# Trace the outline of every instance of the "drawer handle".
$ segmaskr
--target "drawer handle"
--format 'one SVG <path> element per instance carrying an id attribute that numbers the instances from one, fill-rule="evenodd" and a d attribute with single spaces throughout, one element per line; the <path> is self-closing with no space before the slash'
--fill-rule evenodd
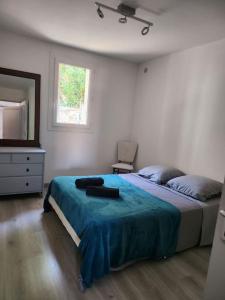
<path id="1" fill-rule="evenodd" d="M 30 157 L 27 157 L 28 162 L 30 159 Z"/>
<path id="2" fill-rule="evenodd" d="M 31 170 L 28 168 L 27 167 L 26 172 L 29 172 Z"/>
<path id="3" fill-rule="evenodd" d="M 27 181 L 26 186 L 29 186 L 29 183 Z"/>

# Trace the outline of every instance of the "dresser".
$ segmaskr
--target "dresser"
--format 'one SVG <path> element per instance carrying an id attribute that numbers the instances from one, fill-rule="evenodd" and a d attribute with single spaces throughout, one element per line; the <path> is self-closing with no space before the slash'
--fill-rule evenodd
<path id="1" fill-rule="evenodd" d="M 7 147 L 0 147 L 0 195 L 20 194 L 33 193 L 43 193 L 44 168 L 45 150 L 38 148 Z"/>

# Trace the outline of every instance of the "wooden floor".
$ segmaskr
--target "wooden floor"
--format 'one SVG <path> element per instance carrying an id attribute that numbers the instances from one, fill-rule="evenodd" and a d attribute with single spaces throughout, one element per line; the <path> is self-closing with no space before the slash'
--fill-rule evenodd
<path id="1" fill-rule="evenodd" d="M 77 279 L 79 274 L 80 258 L 77 248 L 57 217 L 53 212 L 46 214 L 42 214 L 42 198 L 30 197 L 0 199 L 0 300 L 58 300 L 75 299 L 105 300 L 109 299 L 124 300 L 164 299 L 168 300 L 203 299 L 203 291 L 205 283 L 210 251 L 210 247 L 192 249 L 176 255 L 167 261 L 159 262 L 146 261 L 135 264 L 120 272 L 114 272 L 97 282 L 83 294 L 78 290 Z"/>

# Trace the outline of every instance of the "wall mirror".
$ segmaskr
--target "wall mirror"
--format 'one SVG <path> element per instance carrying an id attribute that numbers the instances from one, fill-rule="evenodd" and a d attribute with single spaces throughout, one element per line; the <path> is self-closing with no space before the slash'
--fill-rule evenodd
<path id="1" fill-rule="evenodd" d="M 0 68 L 0 146 L 31 147 L 40 147 L 39 140 L 40 104 L 40 75 L 32 73 L 9 69 L 4 68 Z"/>

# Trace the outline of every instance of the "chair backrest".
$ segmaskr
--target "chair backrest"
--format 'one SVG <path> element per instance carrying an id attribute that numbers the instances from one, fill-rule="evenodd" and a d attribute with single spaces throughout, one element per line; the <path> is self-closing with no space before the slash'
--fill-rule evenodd
<path id="1" fill-rule="evenodd" d="M 119 141 L 118 144 L 118 161 L 124 162 L 127 163 L 133 163 L 137 149 L 137 145 L 138 146 L 136 142 L 128 141 Z"/>

